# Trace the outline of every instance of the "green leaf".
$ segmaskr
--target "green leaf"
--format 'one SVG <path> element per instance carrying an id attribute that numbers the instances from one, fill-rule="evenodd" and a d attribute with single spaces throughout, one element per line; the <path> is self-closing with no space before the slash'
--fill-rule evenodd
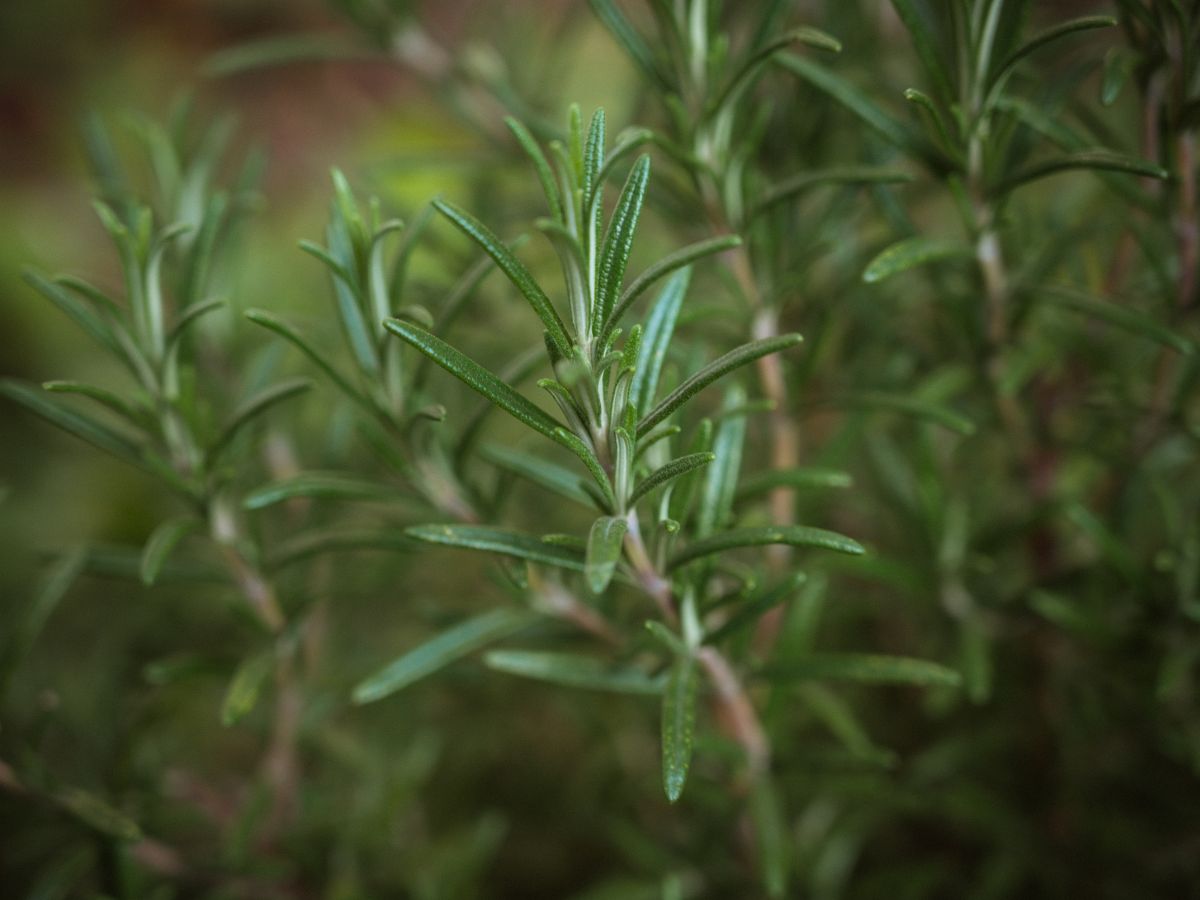
<path id="1" fill-rule="evenodd" d="M 610 319 L 615 300 L 624 280 L 626 268 L 643 202 L 650 171 L 650 157 L 643 154 L 637 161 L 629 174 L 610 222 L 600 258 L 597 285 L 597 296 L 594 304 L 592 322 L 593 331 L 599 331 L 604 323 Z"/>
<path id="2" fill-rule="evenodd" d="M 547 542 L 533 535 L 487 526 L 451 524 L 415 525 L 405 529 L 405 534 L 420 541 L 494 553 L 533 562 L 581 571 L 585 568 L 582 554 L 569 548 Z"/>
<path id="3" fill-rule="evenodd" d="M 649 620 L 645 622 L 645 629 L 669 651 L 674 654 L 687 655 L 690 651 L 683 639 L 672 631 L 666 625 L 657 621 Z"/>
<path id="4" fill-rule="evenodd" d="M 143 833 L 135 821 L 95 794 L 79 788 L 70 787 L 57 791 L 53 796 L 54 801 L 92 829 L 108 837 L 122 842 L 131 843 L 142 839 Z"/>
<path id="5" fill-rule="evenodd" d="M 628 667 L 616 667 L 600 659 L 571 653 L 510 650 L 494 650 L 484 655 L 484 662 L 488 667 L 504 673 L 540 680 L 569 687 L 643 695 L 662 695 L 664 687 L 663 680 L 646 674 L 640 670 Z"/>
<path id="6" fill-rule="evenodd" d="M 4 698 L 4 692 L 13 674 L 31 650 L 47 621 L 83 571 L 88 558 L 87 548 L 79 547 L 64 553 L 48 567 L 22 615 L 8 614 L 5 628 L 9 635 L 0 649 L 0 697 Z"/>
<path id="7" fill-rule="evenodd" d="M 856 116 L 894 146 L 927 158 L 930 149 L 917 132 L 883 111 L 862 90 L 828 68 L 798 55 L 783 52 L 774 58 L 779 64 L 821 90 Z"/>
<path id="8" fill-rule="evenodd" d="M 254 422 L 267 411 L 279 403 L 311 388 L 311 383 L 305 378 L 286 380 L 264 389 L 251 397 L 239 406 L 207 452 L 207 463 L 210 468 L 224 451 L 229 446 L 240 431 Z"/>
<path id="9" fill-rule="evenodd" d="M 741 245 L 741 238 L 735 235 L 727 235 L 696 242 L 668 255 L 649 267 L 629 284 L 619 298 L 602 332 L 602 339 L 606 339 L 625 312 L 639 296 L 661 278 L 706 256 L 725 251 Z"/>
<path id="10" fill-rule="evenodd" d="M 892 0 L 892 5 L 912 37 L 914 48 L 922 65 L 940 97 L 946 100 L 957 99 L 957 94 L 939 48 L 938 37 L 923 10 L 912 0 Z"/>
<path id="11" fill-rule="evenodd" d="M 77 394 L 91 399 L 120 416 L 139 429 L 145 428 L 147 421 L 146 413 L 135 409 L 114 393 L 103 388 L 78 382 L 57 380 L 43 383 L 42 388 L 51 393 Z"/>
<path id="12" fill-rule="evenodd" d="M 669 278 L 651 308 L 642 338 L 630 388 L 629 400 L 635 410 L 649 410 L 657 392 L 658 382 L 674 332 L 680 309 L 689 285 L 692 271 L 691 266 L 685 266 Z"/>
<path id="13" fill-rule="evenodd" d="M 906 657 L 858 653 L 814 653 L 766 667 L 761 674 L 774 681 L 815 680 L 837 680 L 878 684 L 904 684 L 926 686 L 960 686 L 962 679 L 958 672 L 934 662 Z"/>
<path id="14" fill-rule="evenodd" d="M 645 76 L 655 83 L 660 90 L 667 92 L 675 89 L 656 63 L 653 53 L 613 0 L 588 0 L 594 13 L 639 68 L 641 68 Z"/>
<path id="15" fill-rule="evenodd" d="M 90 336 L 99 343 L 115 352 L 119 352 L 112 330 L 106 321 L 88 306 L 36 272 L 27 270 L 22 273 L 25 281 L 42 295 L 48 299 Z"/>
<path id="16" fill-rule="evenodd" d="M 992 85 L 997 83 L 1013 69 L 1018 62 L 1038 49 L 1061 38 L 1081 31 L 1114 26 L 1118 21 L 1110 16 L 1086 16 L 1067 21 L 1037 34 L 1025 44 L 1010 54 L 997 68 L 991 80 Z"/>
<path id="17" fill-rule="evenodd" d="M 826 33 L 812 27 L 801 27 L 772 38 L 747 56 L 710 104 L 710 108 L 714 113 L 722 110 L 728 103 L 736 101 L 744 91 L 756 82 L 772 56 L 785 49 L 794 42 L 800 42 L 816 48 L 836 53 L 842 50 L 840 42 Z"/>
<path id="18" fill-rule="evenodd" d="M 699 538 L 706 538 L 725 525 L 731 516 L 738 475 L 740 469 L 747 423 L 745 417 L 735 416 L 723 419 L 717 427 L 713 445 L 716 462 L 705 471 L 696 518 L 695 535 Z M 745 392 L 738 385 L 727 390 L 723 406 L 727 410 L 745 404 Z"/>
<path id="19" fill-rule="evenodd" d="M 591 507 L 592 499 L 580 485 L 580 477 L 572 471 L 536 455 L 495 444 L 485 444 L 480 450 L 481 456 L 498 467 L 524 478 L 559 495 Z"/>
<path id="20" fill-rule="evenodd" d="M 370 500 L 390 502 L 403 498 L 403 494 L 395 488 L 383 483 L 350 477 L 339 473 L 307 471 L 297 475 L 265 484 L 249 493 L 243 500 L 243 508 L 250 510 L 263 509 L 279 503 L 298 498 L 346 500 Z"/>
<path id="21" fill-rule="evenodd" d="M 371 528 L 350 528 L 343 526 L 306 532 L 278 544 L 270 557 L 269 568 L 274 571 L 321 554 L 332 552 L 362 550 L 400 551 L 413 549 L 415 544 L 402 530 L 393 527 Z"/>
<path id="22" fill-rule="evenodd" d="M 130 439 L 106 425 L 47 398 L 43 392 L 24 383 L 11 379 L 2 379 L 0 383 L 0 392 L 57 427 L 117 457 L 142 469 L 147 469 L 140 447 Z"/>
<path id="23" fill-rule="evenodd" d="M 329 35 L 315 35 L 308 32 L 256 40 L 224 49 L 209 57 L 201 67 L 201 73 L 210 78 L 224 77 L 258 69 L 312 62 L 375 58 L 377 54 L 368 53 L 358 44 L 342 42 Z"/>
<path id="24" fill-rule="evenodd" d="M 589 127 L 584 153 L 582 186 L 585 212 L 594 209 L 592 197 L 602 192 L 604 186 L 598 182 L 598 177 L 603 164 L 606 136 L 606 118 L 603 108 L 597 108 L 593 114 Z"/>
<path id="25" fill-rule="evenodd" d="M 387 329 L 421 351 L 433 361 L 477 392 L 527 426 L 557 441 L 556 432 L 561 426 L 552 417 L 502 381 L 495 375 L 437 337 L 413 324 L 396 319 L 389 319 L 384 323 Z"/>
<path id="26" fill-rule="evenodd" d="M 741 631 L 758 620 L 770 610 L 789 599 L 807 580 L 807 575 L 802 572 L 795 572 L 779 582 L 756 592 L 738 604 L 735 612 L 718 628 L 706 637 L 706 643 L 716 644 Z"/>
<path id="27" fill-rule="evenodd" d="M 812 488 L 850 488 L 854 483 L 850 474 L 841 470 L 817 467 L 800 467 L 792 469 L 763 471 L 741 479 L 734 498 L 739 501 L 768 493 L 779 488 L 803 489 Z"/>
<path id="28" fill-rule="evenodd" d="M 805 171 L 768 187 L 744 219 L 749 223 L 772 206 L 815 188 L 828 185 L 856 185 L 904 183 L 912 181 L 912 176 L 898 170 L 867 166 L 840 166 Z"/>
<path id="29" fill-rule="evenodd" d="M 868 283 L 877 283 L 900 272 L 934 261 L 950 258 L 968 258 L 972 256 L 971 248 L 960 242 L 920 236 L 903 239 L 891 245 L 874 257 L 863 272 L 862 279 Z"/>
<path id="30" fill-rule="evenodd" d="M 264 310 L 252 309 L 245 312 L 245 317 L 252 322 L 278 334 L 298 348 L 331 379 L 340 391 L 366 409 L 373 409 L 371 401 L 357 389 L 326 359 L 325 355 L 319 352 L 290 326 Z"/>
<path id="31" fill-rule="evenodd" d="M 972 435 L 976 430 L 975 424 L 969 419 L 949 408 L 909 395 L 902 395 L 871 391 L 862 391 L 844 395 L 833 402 L 840 406 L 897 412 L 929 421 L 966 436 Z"/>
<path id="32" fill-rule="evenodd" d="M 565 222 L 563 207 L 551 168 L 539 145 L 523 124 L 511 116 L 505 117 L 505 123 L 533 164 L 554 218 L 559 222 Z"/>
<path id="33" fill-rule="evenodd" d="M 637 431 L 640 438 L 701 390 L 730 372 L 762 357 L 794 346 L 803 340 L 800 334 L 793 333 L 753 341 L 731 351 L 701 369 L 686 380 L 640 420 Z"/>
<path id="34" fill-rule="evenodd" d="M 1102 300 L 1064 288 L 1045 288 L 1046 299 L 1056 307 L 1094 317 L 1116 327 L 1173 348 L 1186 355 L 1195 355 L 1198 350 L 1197 345 L 1180 332 L 1163 324 L 1156 318 L 1125 305 Z"/>
<path id="35" fill-rule="evenodd" d="M 1150 161 L 1138 159 L 1103 149 L 1081 151 L 1032 165 L 1005 178 L 993 189 L 994 193 L 1002 195 L 1030 182 L 1065 171 L 1077 169 L 1087 169 L 1101 171 L 1110 171 L 1150 178 L 1167 179 L 1170 173 L 1164 168 Z"/>
<path id="36" fill-rule="evenodd" d="M 228 687 L 222 703 L 220 716 L 222 725 L 229 727 L 242 719 L 253 710 L 272 671 L 274 660 L 274 653 L 268 651 L 247 658 L 238 665 Z"/>
<path id="37" fill-rule="evenodd" d="M 693 542 L 672 556 L 667 567 L 671 569 L 705 556 L 743 547 L 782 544 L 801 547 L 816 547 L 854 555 L 865 554 L 864 548 L 853 539 L 837 533 L 813 527 L 792 525 L 794 526 L 771 526 L 740 528 L 715 534 L 709 537 Z"/>
<path id="38" fill-rule="evenodd" d="M 140 560 L 139 572 L 143 585 L 153 585 L 167 560 L 174 549 L 185 536 L 198 529 L 201 523 L 194 517 L 168 519 L 155 528 L 145 543 Z"/>
<path id="39" fill-rule="evenodd" d="M 352 696 L 354 704 L 363 704 L 379 700 L 471 654 L 489 644 L 522 630 L 535 621 L 537 617 L 527 611 L 501 608 L 463 621 L 398 658 L 355 686 Z"/>
<path id="40" fill-rule="evenodd" d="M 609 477 L 603 468 L 592 449 L 580 438 L 566 429 L 560 427 L 556 429 L 554 437 L 561 444 L 571 450 L 583 461 L 599 490 L 601 496 L 610 511 L 617 509 L 617 503 Z"/>
<path id="41" fill-rule="evenodd" d="M 631 506 L 641 497 L 678 477 L 696 469 L 705 466 L 716 458 L 716 454 L 711 452 L 700 452 L 682 456 L 667 463 L 650 474 L 638 484 L 630 495 L 629 502 Z"/>
<path id="42" fill-rule="evenodd" d="M 698 673 L 695 658 L 689 655 L 680 655 L 675 660 L 663 695 L 662 714 L 662 744 L 664 789 L 668 799 L 672 804 L 680 798 L 686 781 L 692 753 L 693 744 Z"/>
<path id="43" fill-rule="evenodd" d="M 589 587 L 594 594 L 602 593 L 610 582 L 621 556 L 623 540 L 629 524 L 624 517 L 604 516 L 596 519 L 591 526 L 587 543 L 584 573 Z"/>
<path id="44" fill-rule="evenodd" d="M 754 826 L 760 864 L 767 897 L 773 899 L 786 897 L 789 877 L 791 834 L 780 803 L 781 789 L 767 774 L 754 780 L 751 792 L 749 807 Z"/>
<path id="45" fill-rule="evenodd" d="M 572 343 L 561 320 L 544 292 L 526 268 L 500 240 L 493 232 L 467 212 L 454 205 L 440 199 L 433 201 L 433 205 L 465 234 L 481 246 L 524 296 L 543 323 L 552 341 L 565 357 Z"/>

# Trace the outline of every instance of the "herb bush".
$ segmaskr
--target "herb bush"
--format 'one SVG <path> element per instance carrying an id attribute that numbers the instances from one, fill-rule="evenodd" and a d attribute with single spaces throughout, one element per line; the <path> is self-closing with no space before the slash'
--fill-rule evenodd
<path id="1" fill-rule="evenodd" d="M 995 0 L 723 4 L 714 0 L 478 5 L 464 38 L 430 10 L 395 0 L 339 0 L 282 28 L 228 43 L 201 65 L 194 93 L 159 119 L 102 111 L 85 118 L 83 142 L 107 249 L 5 249 L 41 264 L 5 280 L 12 377 L 5 377 L 3 639 L 0 643 L 0 882 L 11 897 L 1185 897 L 1200 883 L 1194 807 L 1200 796 L 1200 490 L 1198 405 L 1200 5 L 1186 0 L 1117 0 L 1115 7 Z M 223 117 L 214 99 L 314 64 L 334 72 L 363 65 L 419 88 L 396 101 L 409 126 L 434 116 L 434 175 L 411 160 L 343 166 L 302 189 L 328 209 L 296 250 L 254 235 L 273 203 L 272 154 L 254 151 L 255 123 Z M 38 418 L 124 464 L 95 463 Z M 56 320 L 29 318 L 36 294 L 56 308 Z"/>

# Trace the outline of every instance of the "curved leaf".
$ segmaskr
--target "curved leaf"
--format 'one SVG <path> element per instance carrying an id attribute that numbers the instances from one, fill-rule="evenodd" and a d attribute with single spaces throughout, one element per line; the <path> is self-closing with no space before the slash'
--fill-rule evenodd
<path id="1" fill-rule="evenodd" d="M 782 544 L 794 546 L 821 548 L 858 556 L 866 551 L 858 542 L 846 536 L 830 531 L 813 527 L 792 525 L 784 526 L 749 527 L 719 533 L 691 543 L 673 555 L 667 567 L 671 569 L 705 556 L 743 547 Z"/>
<path id="2" fill-rule="evenodd" d="M 376 701 L 396 692 L 495 641 L 508 636 L 530 625 L 537 617 L 527 611 L 502 608 L 463 621 L 400 657 L 357 685 L 351 694 L 355 704 L 363 704 Z"/>
<path id="3" fill-rule="evenodd" d="M 399 491 L 388 485 L 335 473 L 308 471 L 294 476 L 265 484 L 249 493 L 243 500 L 243 508 L 250 510 L 258 510 L 296 498 L 391 501 L 404 497 Z"/>
<path id="4" fill-rule="evenodd" d="M 692 753 L 693 744 L 698 673 L 695 658 L 689 655 L 680 655 L 675 660 L 663 695 L 662 714 L 662 744 L 664 789 L 668 799 L 672 804 L 679 799 L 686 781 Z"/>
<path id="5" fill-rule="evenodd" d="M 1088 169 L 1100 171 L 1110 171 L 1151 178 L 1164 179 L 1169 178 L 1169 172 L 1158 164 L 1102 149 L 1078 152 L 1029 166 L 1002 180 L 993 190 L 999 194 L 1007 193 L 1018 187 L 1039 179 L 1074 169 Z"/>
<path id="6" fill-rule="evenodd" d="M 948 686 L 957 687 L 963 682 L 960 673 L 934 662 L 904 657 L 873 654 L 847 653 L 815 653 L 772 665 L 762 670 L 764 676 L 776 681 L 811 680 L 839 680 L 880 684 L 899 684 Z"/>
<path id="7" fill-rule="evenodd" d="M 419 350 L 440 366 L 487 399 L 532 429 L 557 441 L 556 431 L 560 426 L 552 417 L 510 387 L 496 376 L 444 341 L 414 324 L 397 319 L 389 319 L 384 323 L 387 330 L 398 336 Z"/>
<path id="8" fill-rule="evenodd" d="M 624 517 L 605 516 L 596 519 L 590 528 L 586 551 L 584 573 L 589 587 L 594 594 L 602 593 L 610 582 L 621 556 L 623 540 L 629 524 Z"/>
<path id="9" fill-rule="evenodd" d="M 629 505 L 634 504 L 639 498 L 678 477 L 696 469 L 706 465 L 716 459 L 716 454 L 712 452 L 700 452 L 686 455 L 670 461 L 653 472 L 640 482 L 634 489 L 629 498 Z"/>
<path id="10" fill-rule="evenodd" d="M 190 533 L 198 529 L 201 523 L 197 519 L 188 517 L 172 519 L 165 521 L 155 528 L 147 540 L 142 552 L 139 568 L 139 572 L 142 582 L 147 585 L 153 585 L 171 553 L 181 540 Z"/>
<path id="11" fill-rule="evenodd" d="M 252 423 L 273 406 L 295 395 L 311 388 L 311 382 L 304 378 L 287 380 L 262 390 L 248 399 L 235 411 L 230 420 L 207 451 L 207 462 L 210 467 L 231 443 L 240 431 Z"/>
<path id="12" fill-rule="evenodd" d="M 637 431 L 638 437 L 643 436 L 698 392 L 730 372 L 762 357 L 794 346 L 804 340 L 800 334 L 792 333 L 753 341 L 731 351 L 701 369 L 686 380 L 639 421 Z"/>
<path id="13" fill-rule="evenodd" d="M 565 357 L 572 344 L 563 324 L 547 296 L 526 268 L 500 239 L 482 223 L 461 208 L 442 200 L 433 200 L 433 205 L 465 234 L 477 243 L 491 257 L 527 300 L 544 325 L 551 339 Z"/>
<path id="14" fill-rule="evenodd" d="M 582 554 L 570 548 L 547 542 L 533 535 L 487 526 L 444 524 L 415 525 L 405 529 L 405 535 L 420 541 L 467 549 L 489 552 L 533 562 L 581 571 L 585 568 Z"/>
<path id="15" fill-rule="evenodd" d="M 511 650 L 494 650 L 484 655 L 484 662 L 488 667 L 504 673 L 540 680 L 569 687 L 643 695 L 662 695 L 664 687 L 663 679 L 650 676 L 637 669 L 626 667 L 615 667 L 600 659 L 571 653 Z"/>
<path id="16" fill-rule="evenodd" d="M 920 236 L 903 239 L 891 245 L 874 257 L 864 270 L 862 277 L 863 281 L 869 283 L 877 283 L 898 273 L 930 262 L 950 258 L 968 258 L 972 256 L 972 251 L 968 246 L 959 242 Z"/>
<path id="17" fill-rule="evenodd" d="M 735 496 L 737 500 L 741 500 L 768 493 L 779 488 L 805 489 L 810 488 L 850 488 L 854 481 L 849 473 L 839 470 L 816 467 L 800 467 L 795 469 L 763 471 L 740 480 Z"/>

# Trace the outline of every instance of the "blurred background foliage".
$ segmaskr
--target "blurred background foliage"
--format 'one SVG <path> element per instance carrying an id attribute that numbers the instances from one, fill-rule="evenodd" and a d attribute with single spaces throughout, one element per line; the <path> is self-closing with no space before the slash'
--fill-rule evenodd
<path id="1" fill-rule="evenodd" d="M 732 748 L 711 737 L 680 805 L 667 806 L 658 783 L 657 706 L 629 697 L 578 694 L 461 664 L 385 703 L 351 707 L 350 688 L 385 661 L 465 613 L 490 608 L 507 587 L 487 562 L 442 549 L 337 556 L 288 588 L 318 598 L 299 740 L 299 806 L 285 831 L 261 838 L 270 806 L 259 764 L 272 727 L 267 703 L 230 728 L 219 721 L 229 678 L 257 635 L 225 584 L 166 577 L 152 589 L 119 575 L 122 547 L 138 548 L 177 504 L 141 473 L 86 448 L 7 402 L 0 408 L 0 629 L 5 654 L 0 712 L 0 893 L 14 897 L 753 897 L 773 886 L 751 848 L 774 842 L 790 873 L 789 897 L 1195 897 L 1200 878 L 1200 708 L 1200 472 L 1197 467 L 1196 264 L 1180 236 L 1195 228 L 1196 72 L 1187 70 L 1188 32 L 1160 45 L 1130 25 L 1136 8 L 1178 7 L 1200 22 L 1195 4 L 1032 3 L 1032 31 L 1074 16 L 1113 12 L 1125 20 L 1032 59 L 1015 92 L 1062 129 L 1172 170 L 1166 182 L 1071 172 L 1014 195 L 999 223 L 1014 282 L 1013 340 L 997 403 L 975 371 L 988 343 L 979 330 L 980 273 L 954 260 L 868 284 L 861 273 L 881 249 L 904 237 L 961 238 L 960 209 L 945 161 L 904 152 L 810 80 L 777 70 L 752 95 L 765 123 L 760 169 L 773 176 L 850 163 L 899 166 L 913 181 L 808 195 L 775 215 L 756 251 L 784 325 L 807 342 L 784 366 L 802 462 L 850 472 L 854 488 L 798 494 L 797 520 L 834 526 L 871 548 L 864 562 L 821 563 L 789 610 L 780 653 L 811 647 L 896 652 L 944 662 L 964 674 L 963 690 L 812 684 L 756 694 L 775 747 L 772 813 L 745 818 Z M 233 115 L 233 162 L 261 151 L 265 174 L 217 281 L 235 313 L 262 307 L 335 342 L 327 275 L 295 243 L 324 234 L 333 165 L 406 220 L 437 194 L 456 198 L 507 237 L 523 231 L 543 207 L 501 119 L 510 111 L 544 134 L 572 102 L 606 108 L 610 123 L 671 130 L 663 105 L 585 3 L 524 0 L 501 3 L 279 0 L 46 0 L 0 6 L 0 372 L 28 379 L 111 380 L 113 365 L 22 281 L 25 265 L 115 284 L 120 270 L 91 207 L 83 122 L 103 120 L 130 172 L 149 172 L 137 131 L 190 101 L 195 126 Z M 785 23 L 821 27 L 844 45 L 828 66 L 896 120 L 914 123 L 903 89 L 928 84 L 893 6 L 874 0 L 776 3 Z M 328 384 L 321 384 L 288 407 L 286 446 L 306 468 L 378 471 Z M 501 279 L 488 279 L 456 327 L 457 342 L 497 370 L 526 347 L 525 313 Z M 204 333 L 221 354 L 206 361 L 233 393 L 240 369 L 295 374 L 302 362 L 237 314 L 218 313 Z M 687 177 L 658 159 L 640 246 L 668 250 L 711 233 L 687 205 Z M 434 309 L 472 259 L 463 241 L 435 221 L 414 251 L 407 300 Z M 735 290 L 717 266 L 702 267 L 685 329 L 720 346 L 745 335 L 718 314 Z M 588 523 L 546 511 L 543 496 L 514 486 L 509 521 L 575 534 Z M 1031 433 L 1015 448 L 1002 398 L 1016 397 Z M 759 4 L 729 4 L 730 33 L 744 36 Z M 447 378 L 437 383 L 451 416 L 473 405 Z M 237 48 L 264 40 L 273 64 L 247 67 Z M 49 618 L 23 646 L 31 608 L 50 597 Z M 534 240 L 526 257 L 553 274 L 552 255 Z M 753 423 L 750 455 L 766 458 L 764 423 Z M 1065 285 L 1064 303 L 1042 303 L 1040 285 Z"/>

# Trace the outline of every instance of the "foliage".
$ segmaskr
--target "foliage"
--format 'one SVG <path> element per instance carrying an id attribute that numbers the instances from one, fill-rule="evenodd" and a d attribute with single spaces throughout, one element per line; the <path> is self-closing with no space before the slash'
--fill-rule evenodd
<path id="1" fill-rule="evenodd" d="M 65 540 L 9 605 L 0 656 L 0 826 L 17 836 L 0 872 L 17 896 L 834 897 L 1183 896 L 1199 878 L 1189 804 L 1200 768 L 1195 679 L 1200 652 L 1200 475 L 1197 471 L 1200 245 L 1197 168 L 1200 8 L 1171 0 L 1136 0 L 1070 19 L 1026 0 L 894 0 L 883 12 L 858 3 L 825 4 L 817 29 L 790 3 L 593 1 L 569 12 L 544 55 L 533 37 L 496 32 L 500 55 L 478 43 L 445 46 L 410 2 L 331 2 L 347 27 L 332 35 L 289 34 L 224 49 L 203 68 L 208 79 L 250 78 L 305 62 L 378 59 L 418 75 L 479 142 L 472 172 L 400 219 L 381 175 L 334 168 L 325 237 L 277 263 L 328 277 L 323 313 L 306 316 L 270 286 L 243 287 L 261 161 L 231 151 L 226 119 L 197 130 L 184 103 L 161 125 L 136 119 L 132 136 L 148 166 L 130 165 L 99 117 L 85 131 L 99 219 L 115 251 L 119 289 L 30 270 L 25 281 L 93 342 L 76 381 L 3 380 L 6 399 L 135 469 L 157 493 L 136 545 Z M 607 107 L 646 124 L 618 130 L 530 75 L 542 57 L 570 69 L 572 34 L 603 44 L 637 87 Z M 111 600 L 128 595 L 96 629 L 103 703 L 71 674 L 87 597 Z"/>

